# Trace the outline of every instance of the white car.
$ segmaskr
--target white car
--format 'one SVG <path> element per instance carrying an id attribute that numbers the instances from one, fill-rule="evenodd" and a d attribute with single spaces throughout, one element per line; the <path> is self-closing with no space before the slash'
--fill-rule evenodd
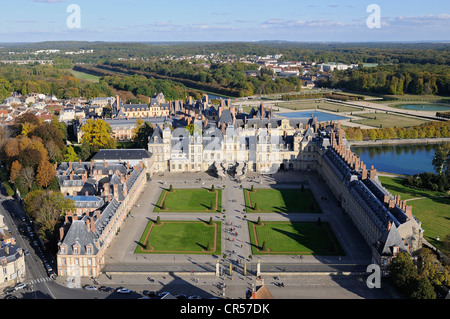
<path id="1" fill-rule="evenodd" d="M 95 286 L 85 286 L 84 289 L 87 290 L 95 291 L 99 289 Z"/>
<path id="2" fill-rule="evenodd" d="M 132 291 L 126 288 L 118 288 L 116 292 L 118 293 L 127 294 L 131 292 Z"/>
<path id="3" fill-rule="evenodd" d="M 24 283 L 20 283 L 14 287 L 15 290 L 24 289 L 27 285 Z"/>

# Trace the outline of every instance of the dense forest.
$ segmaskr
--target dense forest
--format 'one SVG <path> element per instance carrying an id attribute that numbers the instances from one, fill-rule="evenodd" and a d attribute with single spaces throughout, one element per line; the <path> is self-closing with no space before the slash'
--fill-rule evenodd
<path id="1" fill-rule="evenodd" d="M 320 81 L 319 86 L 323 87 L 345 89 L 351 91 L 366 92 L 399 95 L 405 94 L 426 95 L 450 95 L 450 65 L 426 64 L 397 64 L 395 65 L 383 65 L 376 68 L 361 68 L 353 70 L 339 71 L 335 71 L 331 77 L 327 80 Z"/>
<path id="2" fill-rule="evenodd" d="M 264 69 L 258 72 L 257 76 L 246 76 L 244 72 L 247 70 L 255 70 L 257 66 L 254 64 L 247 64 L 239 62 L 229 63 L 212 63 L 208 68 L 201 64 L 191 64 L 187 61 L 114 61 L 102 66 L 110 70 L 133 71 L 150 77 L 155 76 L 170 79 L 174 81 L 178 81 L 191 88 L 209 91 L 221 94 L 238 97 L 249 96 L 255 94 L 260 94 L 283 93 L 295 91 L 299 91 L 301 87 L 299 79 L 296 77 L 273 79 L 269 72 L 265 72 Z"/>
<path id="3" fill-rule="evenodd" d="M 161 90 L 166 96 L 174 98 L 185 96 L 185 88 L 216 93 L 221 95 L 237 97 L 259 94 L 282 93 L 299 91 L 300 86 L 297 77 L 273 79 L 271 73 L 264 69 L 260 70 L 256 76 L 246 76 L 244 71 L 255 70 L 257 65 L 237 62 L 231 63 L 218 63 L 222 57 L 248 57 L 248 61 L 259 56 L 282 54 L 280 61 L 300 61 L 321 63 L 336 62 L 360 64 L 358 69 L 343 71 L 335 71 L 329 79 L 320 81 L 318 86 L 353 91 L 385 94 L 450 95 L 450 45 L 446 43 L 306 43 L 279 41 L 266 41 L 250 43 L 242 42 L 205 42 L 141 43 L 67 42 L 16 43 L 3 44 L 0 48 L 0 60 L 49 59 L 54 61 L 53 68 L 35 65 L 31 67 L 9 66 L 0 66 L 0 97 L 4 97 L 13 91 L 23 93 L 37 91 L 47 94 L 53 94 L 59 98 L 66 98 L 83 95 L 87 98 L 98 96 L 111 96 L 114 90 L 122 90 L 126 82 L 134 82 L 137 78 L 119 81 L 115 78 L 102 79 L 99 83 L 88 83 L 78 80 L 65 70 L 76 66 L 100 66 L 105 71 L 114 71 L 109 75 L 114 77 L 118 73 L 129 75 L 137 74 L 147 77 L 148 81 L 139 80 L 142 88 L 133 87 L 134 93 L 133 99 L 138 99 L 145 92 Z M 189 56 L 203 55 L 202 61 L 177 61 L 159 58 Z M 66 54 L 66 51 L 94 50 L 90 53 L 76 54 Z M 369 68 L 361 67 L 365 63 L 377 63 L 379 67 Z M 54 53 L 36 52 L 37 50 L 62 50 Z M 157 82 L 160 80 L 172 82 Z"/>
<path id="4" fill-rule="evenodd" d="M 8 65 L 0 65 L 0 99 L 2 100 L 11 96 L 11 92 L 16 92 L 25 95 L 31 93 L 41 93 L 47 95 L 54 95 L 59 99 L 64 99 L 83 96 L 89 99 L 95 97 L 104 97 L 113 95 L 113 91 L 105 82 L 95 83 L 85 81 L 81 81 L 71 74 L 68 70 L 64 70 L 49 66 L 36 64 L 32 65 L 18 65 L 10 64 Z"/>
<path id="5" fill-rule="evenodd" d="M 113 96 L 122 90 L 129 93 L 127 102 L 134 102 L 138 100 L 146 101 L 148 96 L 151 96 L 156 93 L 163 92 L 169 99 L 185 98 L 187 94 L 186 88 L 180 84 L 167 81 L 152 79 L 148 79 L 144 77 L 110 77 L 106 76 L 100 79 L 99 83 L 95 83 L 81 80 L 75 77 L 69 70 L 57 68 L 53 66 L 36 64 L 30 65 L 21 65 L 10 64 L 6 65 L 0 65 L 0 101 L 11 96 L 11 92 L 16 92 L 25 95 L 31 93 L 41 93 L 47 95 L 53 95 L 60 99 L 66 99 L 78 97 L 92 98 Z"/>
<path id="6" fill-rule="evenodd" d="M 0 44 L 0 59 L 49 58 L 46 54 L 35 55 L 32 51 L 54 49 L 78 51 L 82 49 L 95 51 L 91 54 L 79 55 L 71 55 L 70 59 L 75 63 L 101 63 L 121 58 L 142 58 L 172 56 L 208 55 L 213 53 L 217 55 L 229 55 L 244 56 L 251 55 L 262 56 L 278 54 L 283 54 L 282 60 L 312 61 L 317 63 L 335 61 L 345 63 L 369 63 L 392 64 L 402 63 L 411 64 L 431 64 L 450 65 L 450 56 L 448 52 L 450 48 L 450 44 L 446 43 L 351 43 L 318 43 L 275 41 L 247 42 L 171 42 L 125 43 L 89 42 L 67 41 L 63 42 L 17 43 Z M 61 52 L 50 57 L 70 57 Z M 14 55 L 10 55 L 11 50 L 17 53 Z"/>

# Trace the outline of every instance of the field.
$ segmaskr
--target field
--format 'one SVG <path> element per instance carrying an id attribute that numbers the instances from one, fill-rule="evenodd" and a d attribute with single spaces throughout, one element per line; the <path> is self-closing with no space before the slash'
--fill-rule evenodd
<path id="1" fill-rule="evenodd" d="M 221 212 L 221 204 L 222 190 L 218 189 L 211 191 L 208 189 L 174 189 L 172 192 L 168 190 L 163 190 L 156 206 L 153 212 Z"/>
<path id="2" fill-rule="evenodd" d="M 221 254 L 221 237 L 220 233 L 221 227 L 221 222 L 215 222 L 211 225 L 202 221 L 164 221 L 159 225 L 153 222 L 149 222 L 135 250 L 135 253 L 181 254 Z M 209 243 L 210 250 L 207 249 Z"/>
<path id="3" fill-rule="evenodd" d="M 70 70 L 71 73 L 77 78 L 81 80 L 86 80 L 90 82 L 97 83 L 99 82 L 100 77 L 92 75 L 86 73 L 80 72 L 74 70 Z"/>
<path id="4" fill-rule="evenodd" d="M 249 222 L 249 230 L 251 241 L 253 254 L 278 254 L 301 255 L 345 255 L 343 251 L 328 223 L 324 222 L 263 222 L 261 226 L 253 222 Z M 261 251 L 264 241 L 268 251 Z"/>
<path id="5" fill-rule="evenodd" d="M 252 191 L 248 189 L 244 189 L 244 194 L 247 212 L 250 213 L 321 213 L 320 208 L 315 199 L 312 193 L 309 189 L 299 190 L 301 189 L 283 189 L 279 190 L 275 189 L 255 189 Z"/>
<path id="6" fill-rule="evenodd" d="M 428 121 L 392 114 L 381 113 L 377 113 L 358 113 L 357 117 L 362 117 L 365 119 L 357 120 L 352 120 L 353 123 L 357 123 L 363 125 L 371 126 L 375 128 L 384 127 L 382 128 L 391 127 L 404 127 L 417 126 Z"/>
<path id="7" fill-rule="evenodd" d="M 411 205 L 413 214 L 422 224 L 422 228 L 425 230 L 424 235 L 425 239 L 445 253 L 450 254 L 450 251 L 445 251 L 442 241 L 446 235 L 450 235 L 450 197 L 443 197 L 444 194 L 437 192 L 417 190 L 403 186 L 401 178 L 379 176 L 379 178 L 385 188 L 389 190 L 394 195 L 400 195 L 402 199 L 407 200 L 407 205 Z M 435 240 L 438 234 L 440 241 Z"/>
<path id="8" fill-rule="evenodd" d="M 304 101 L 300 100 L 298 101 L 292 101 L 277 103 L 274 108 L 279 107 L 295 110 L 305 110 L 316 109 L 325 110 L 333 112 L 352 112 L 359 111 L 362 109 L 357 107 L 352 107 L 347 105 L 332 103 L 324 101 L 316 100 L 312 100 Z"/>

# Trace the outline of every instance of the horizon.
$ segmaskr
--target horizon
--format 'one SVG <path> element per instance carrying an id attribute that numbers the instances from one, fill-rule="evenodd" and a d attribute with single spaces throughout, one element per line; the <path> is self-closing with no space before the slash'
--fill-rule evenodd
<path id="1" fill-rule="evenodd" d="M 305 43 L 369 43 L 392 42 L 450 42 L 450 2 L 441 0 L 417 1 L 397 1 L 381 0 L 377 1 L 327 0 L 320 2 L 309 0 L 300 1 L 288 0 L 252 0 L 244 1 L 230 0 L 226 4 L 216 1 L 195 0 L 188 2 L 175 0 L 155 3 L 141 0 L 112 0 L 108 1 L 68 0 L 3 0 L 2 5 L 3 11 L 9 15 L 0 22 L 0 43 L 31 43 L 63 41 L 102 42 L 250 42 L 281 41 Z"/>

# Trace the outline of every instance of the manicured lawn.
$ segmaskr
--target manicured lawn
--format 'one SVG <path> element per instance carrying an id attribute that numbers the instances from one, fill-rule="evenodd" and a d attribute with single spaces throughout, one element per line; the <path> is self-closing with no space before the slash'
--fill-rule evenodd
<path id="1" fill-rule="evenodd" d="M 364 125 L 372 126 L 378 128 L 381 124 L 383 128 L 390 127 L 404 127 L 417 126 L 424 123 L 428 121 L 398 115 L 382 113 L 378 112 L 379 113 L 367 113 L 361 114 L 360 112 L 357 116 L 363 117 L 365 119 L 357 120 L 353 120 L 352 122 Z"/>
<path id="2" fill-rule="evenodd" d="M 384 187 L 391 192 L 392 195 L 400 195 L 402 199 L 407 199 L 420 197 L 441 196 L 446 194 L 437 191 L 433 191 L 419 190 L 413 189 L 403 185 L 404 179 L 399 177 L 379 176 L 378 177 L 383 186 Z"/>
<path id="3" fill-rule="evenodd" d="M 85 73 L 73 70 L 70 70 L 71 73 L 77 78 L 82 80 L 86 80 L 90 82 L 97 83 L 99 83 L 100 77 Z"/>
<path id="4" fill-rule="evenodd" d="M 162 221 L 160 226 L 153 222 L 149 222 L 134 253 L 187 254 L 221 254 L 221 222 L 213 222 L 214 226 L 208 225 L 208 223 L 201 221 Z M 209 242 L 211 250 L 206 251 Z"/>
<path id="5" fill-rule="evenodd" d="M 249 229 L 251 240 L 253 254 L 281 254 L 304 255 L 343 255 L 345 254 L 335 236 L 328 223 L 322 221 L 319 225 L 317 222 L 266 222 L 262 221 L 262 226 L 258 226 L 257 223 L 249 222 Z M 263 252 L 258 249 L 262 248 L 263 242 L 265 242 L 269 252 Z M 256 231 L 256 239 L 255 236 L 255 229 Z"/>
<path id="6" fill-rule="evenodd" d="M 445 251 L 442 241 L 446 235 L 450 235 L 450 197 L 441 197 L 446 194 L 434 191 L 415 190 L 402 185 L 402 178 L 379 176 L 379 178 L 385 188 L 394 195 L 401 195 L 401 199 L 407 200 L 407 205 L 411 205 L 413 214 L 422 224 L 425 239 L 449 255 L 450 251 Z M 440 241 L 435 240 L 437 235 L 440 237 Z"/>
<path id="7" fill-rule="evenodd" d="M 154 211 L 157 212 L 220 212 L 221 204 L 222 190 L 216 188 L 213 192 L 208 189 L 175 189 L 171 192 L 167 190 L 163 190 Z"/>
<path id="8" fill-rule="evenodd" d="M 244 195 L 246 203 L 246 209 L 248 213 L 321 213 L 320 208 L 315 199 L 312 193 L 309 189 L 299 190 L 301 189 L 284 189 L 280 190 L 274 189 L 255 189 L 252 191 L 248 189 L 244 189 Z M 257 205 L 257 209 L 255 210 L 255 204 Z"/>

